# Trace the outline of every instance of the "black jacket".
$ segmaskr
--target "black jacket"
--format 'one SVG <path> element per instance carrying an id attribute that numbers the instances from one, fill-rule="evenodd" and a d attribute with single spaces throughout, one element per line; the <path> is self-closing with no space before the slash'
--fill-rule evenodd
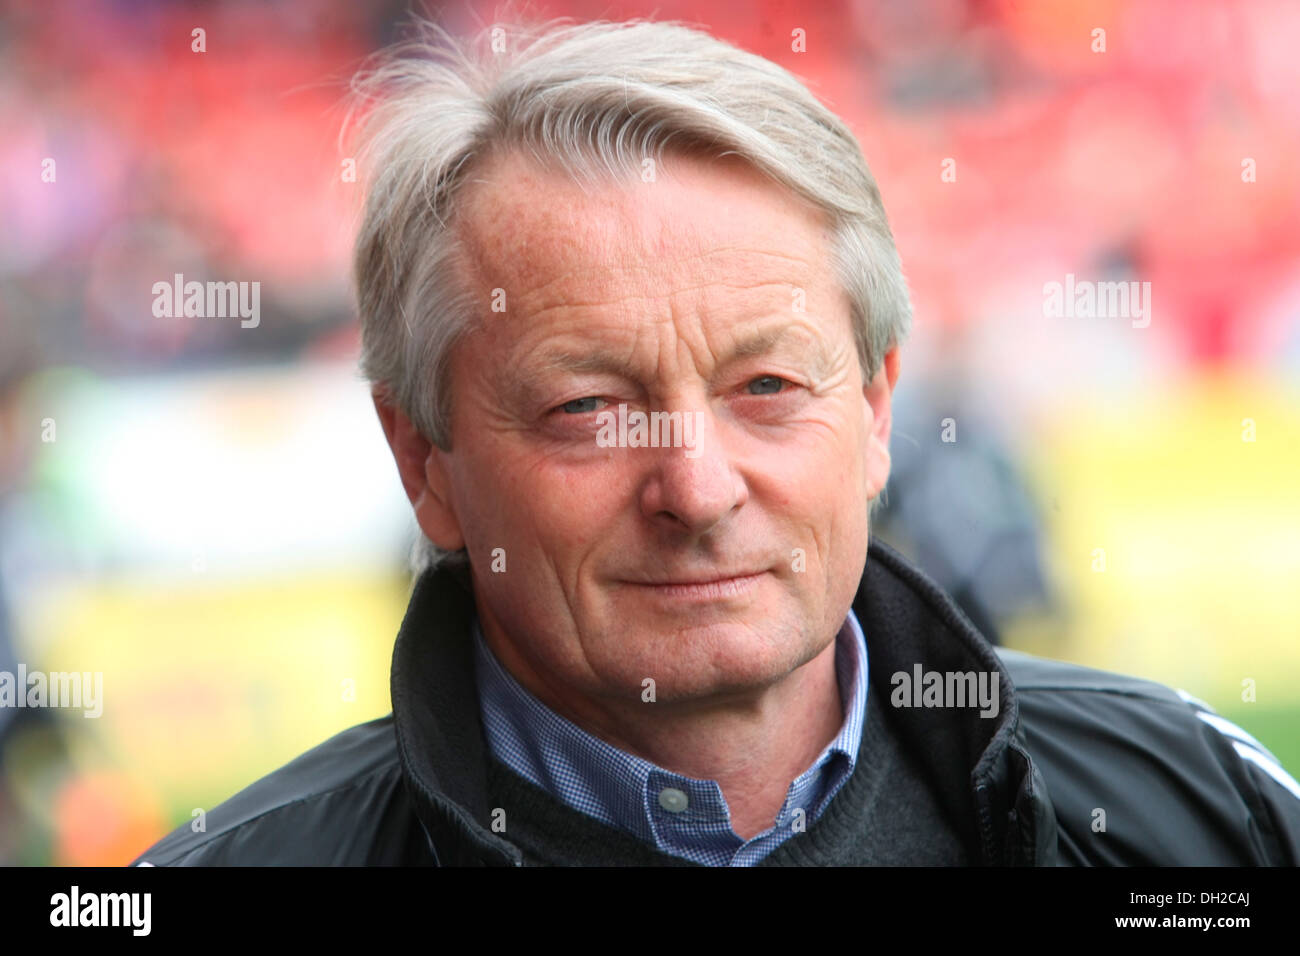
<path id="1" fill-rule="evenodd" d="M 1201 704 L 1162 685 L 993 648 L 934 584 L 889 547 L 873 540 L 854 608 L 867 638 L 871 692 L 891 698 L 899 672 L 998 672 L 1000 700 L 996 717 L 980 717 L 976 707 L 899 707 L 898 733 L 921 761 L 943 806 L 965 823 L 971 858 L 990 865 L 1296 865 L 1300 860 L 1300 789 L 1263 749 Z M 491 830 L 486 791 L 486 746 L 480 720 L 470 635 L 473 600 L 461 573 L 444 569 L 426 571 L 417 581 L 395 645 L 391 680 L 392 714 L 342 732 L 208 812 L 203 833 L 184 824 L 134 861 L 145 865 L 519 865 L 520 851 Z"/>

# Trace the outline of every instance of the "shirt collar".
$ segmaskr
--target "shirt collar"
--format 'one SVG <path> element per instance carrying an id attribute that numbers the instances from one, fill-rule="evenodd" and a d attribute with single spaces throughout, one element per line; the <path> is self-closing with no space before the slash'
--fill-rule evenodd
<path id="1" fill-rule="evenodd" d="M 765 841 L 769 850 L 797 828 L 791 826 L 800 813 L 806 826 L 816 820 L 853 771 L 859 752 L 868 686 L 868 658 L 864 634 L 851 610 L 836 637 L 835 668 L 844 712 L 840 731 L 805 772 L 793 781 L 772 829 L 745 842 L 730 827 L 726 801 L 716 781 L 684 777 L 603 741 L 550 709 L 516 681 L 487 647 L 476 616 L 473 626 L 477 680 L 485 735 L 491 754 L 515 772 L 571 807 L 632 834 L 662 850 L 704 862 L 729 861 L 739 849 Z"/>

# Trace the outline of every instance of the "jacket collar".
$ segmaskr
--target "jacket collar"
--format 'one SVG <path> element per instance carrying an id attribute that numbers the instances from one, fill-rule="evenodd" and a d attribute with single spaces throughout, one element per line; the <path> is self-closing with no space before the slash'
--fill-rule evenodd
<path id="1" fill-rule="evenodd" d="M 1020 722 L 1017 696 L 1010 674 L 990 644 L 949 597 L 935 583 L 886 544 L 873 539 L 854 607 L 867 640 L 873 693 L 888 701 L 896 691 L 894 674 L 914 675 L 918 664 L 923 672 L 953 672 L 998 675 L 998 714 L 981 718 L 978 708 L 933 707 L 889 708 L 897 732 L 925 769 L 951 819 L 966 830 L 985 865 L 1050 865 L 1055 862 L 1057 837 L 1055 815 L 1043 779 L 1028 754 Z"/>
<path id="2" fill-rule="evenodd" d="M 475 681 L 471 631 L 474 604 L 467 571 L 458 567 L 429 568 L 418 577 L 395 644 L 391 680 L 391 698 L 399 753 L 409 791 L 438 863 L 445 866 L 521 865 L 521 852 L 483 826 L 489 818 L 486 777 L 487 753 Z"/>
<path id="3" fill-rule="evenodd" d="M 1026 752 L 1012 679 L 993 649 L 940 589 L 887 545 L 873 539 L 853 607 L 866 636 L 872 691 L 888 701 L 893 693 L 892 675 L 922 670 L 998 674 L 999 708 L 996 717 L 980 718 L 977 708 L 890 708 L 896 731 L 924 766 L 952 820 L 962 827 L 984 864 L 1045 865 L 1055 860 L 1056 820 L 1042 779 Z M 391 682 L 393 716 L 405 779 L 421 822 L 442 865 L 521 865 L 520 851 L 488 829 L 487 752 L 476 689 L 471 631 L 474 605 L 467 572 L 461 567 L 428 568 L 417 580 L 395 644 Z"/>

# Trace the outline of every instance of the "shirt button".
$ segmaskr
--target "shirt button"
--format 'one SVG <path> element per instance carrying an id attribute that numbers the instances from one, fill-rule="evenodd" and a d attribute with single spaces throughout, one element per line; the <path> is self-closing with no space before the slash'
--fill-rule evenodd
<path id="1" fill-rule="evenodd" d="M 672 813 L 680 813 L 686 810 L 689 802 L 686 794 L 681 790 L 674 788 L 666 788 L 660 792 L 658 799 L 660 806 L 665 810 Z"/>

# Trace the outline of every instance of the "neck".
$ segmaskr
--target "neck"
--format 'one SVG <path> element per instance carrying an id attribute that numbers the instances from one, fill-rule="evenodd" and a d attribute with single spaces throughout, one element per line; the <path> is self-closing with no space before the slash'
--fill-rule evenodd
<path id="1" fill-rule="evenodd" d="M 647 760 L 671 772 L 698 779 L 717 780 L 729 807 L 733 831 L 746 840 L 772 827 L 794 779 L 807 770 L 843 725 L 843 706 L 836 677 L 835 658 L 837 641 L 833 639 L 818 655 L 777 682 L 759 690 L 712 700 L 657 704 L 650 720 L 644 707 L 625 709 L 606 707 L 552 689 L 484 621 L 484 636 L 490 648 L 515 679 L 547 707 L 613 746 Z"/>

